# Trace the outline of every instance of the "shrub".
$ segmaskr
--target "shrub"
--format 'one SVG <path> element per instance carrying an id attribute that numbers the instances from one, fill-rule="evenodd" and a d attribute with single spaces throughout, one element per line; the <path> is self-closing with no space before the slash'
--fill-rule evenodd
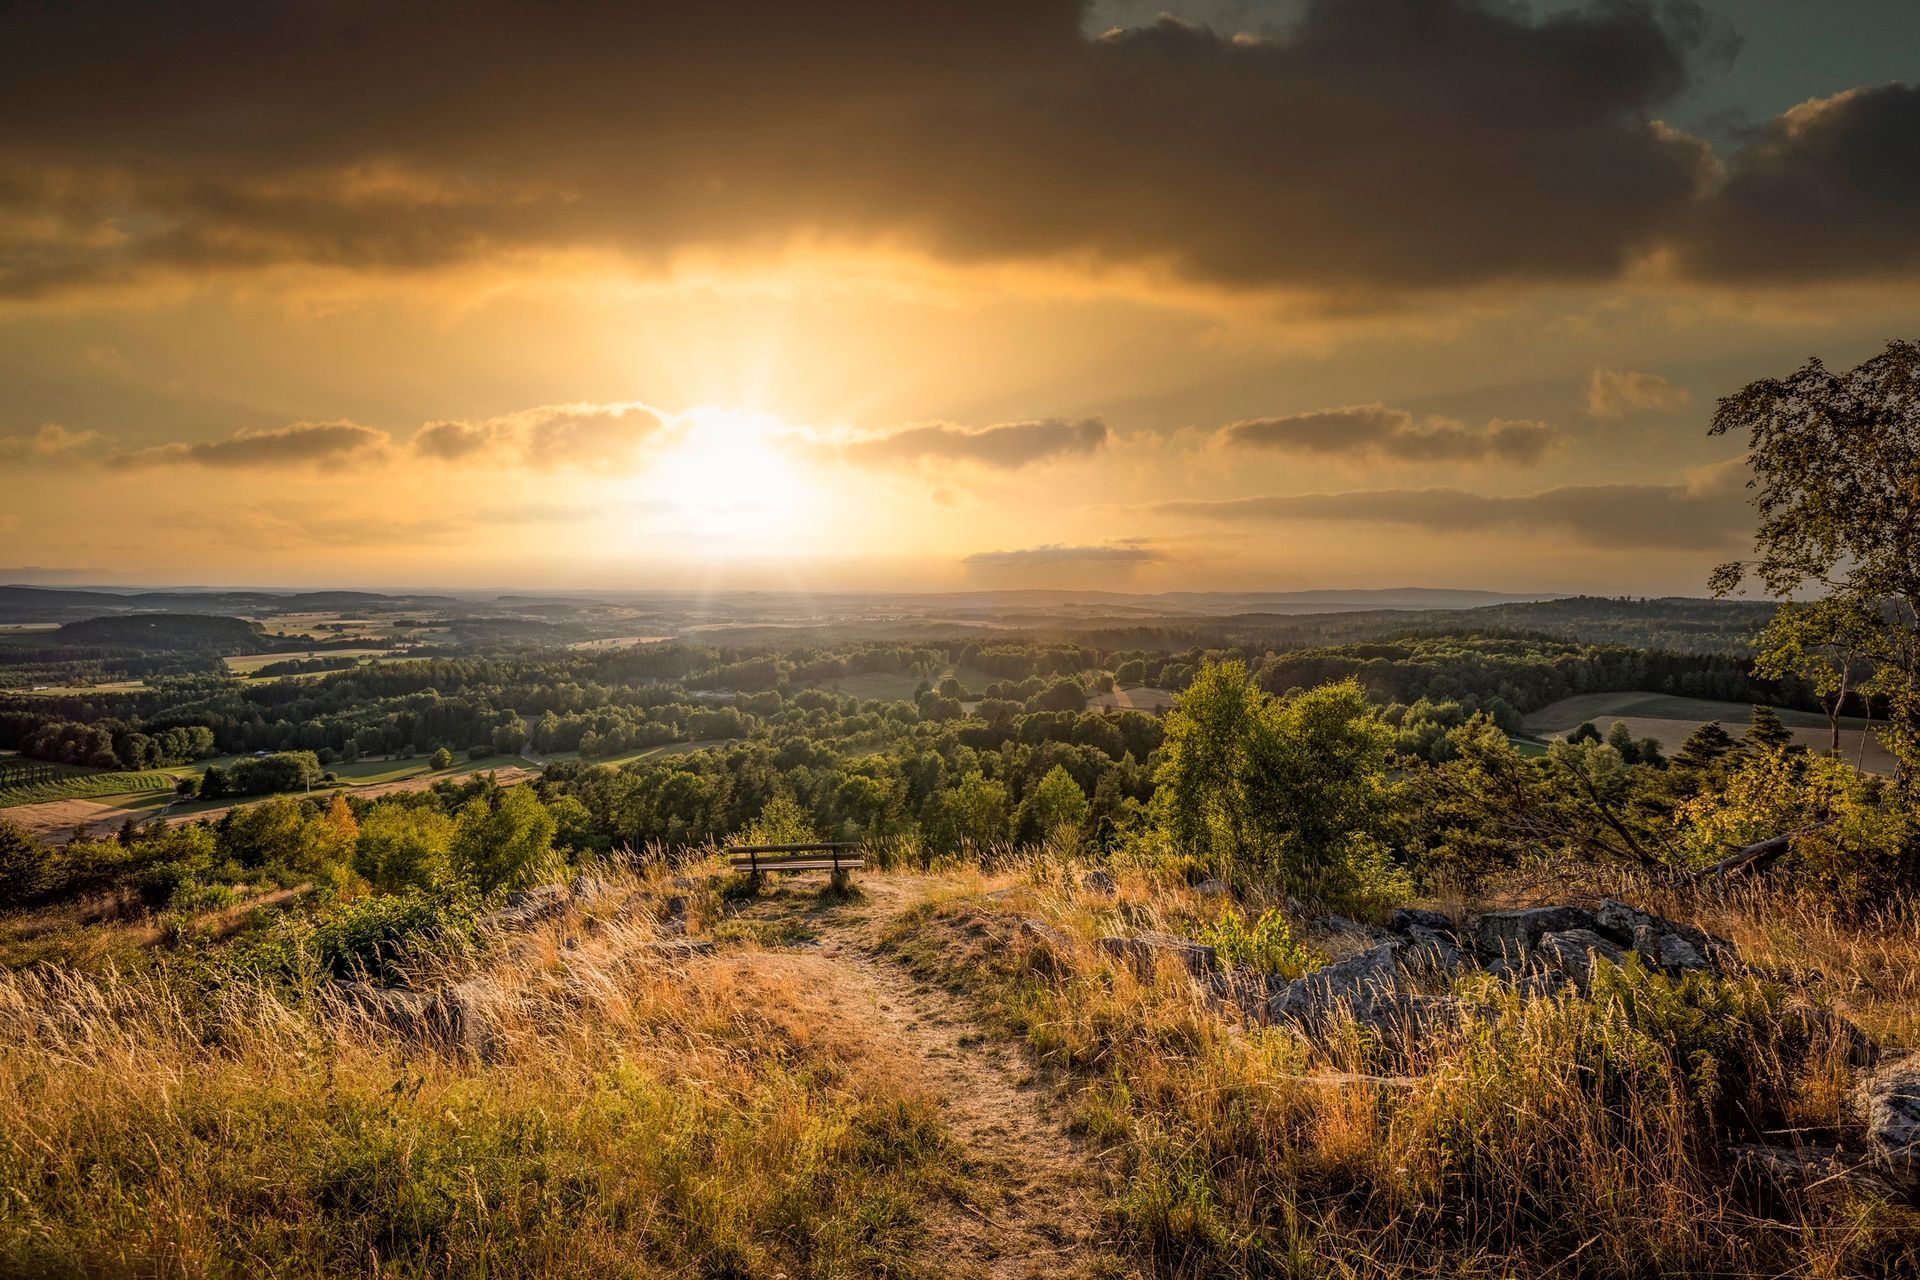
<path id="1" fill-rule="evenodd" d="M 1201 940 L 1213 946 L 1220 960 L 1232 967 L 1260 974 L 1295 979 L 1322 966 L 1326 959 L 1293 938 L 1289 921 L 1278 909 L 1268 907 L 1250 927 L 1237 909 L 1228 905 L 1216 923 L 1201 931 Z"/>
<path id="2" fill-rule="evenodd" d="M 401 980 L 404 968 L 430 959 L 458 954 L 472 945 L 477 937 L 477 912 L 471 898 L 461 893 L 423 893 L 412 891 L 397 895 L 375 895 L 335 906 L 320 916 L 303 948 L 317 970 L 338 978 L 361 978 L 386 986 Z"/>

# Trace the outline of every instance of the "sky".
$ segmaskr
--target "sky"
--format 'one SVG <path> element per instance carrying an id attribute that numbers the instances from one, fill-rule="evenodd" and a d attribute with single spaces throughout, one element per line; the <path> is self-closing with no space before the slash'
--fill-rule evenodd
<path id="1" fill-rule="evenodd" d="M 1716 399 L 1816 357 L 1845 368 L 1920 330 L 1920 6 L 1905 0 L 1540 0 L 873 0 L 609 5 L 290 0 L 261 4 L 75 4 L 0 6 L 0 581 L 399 587 L 1240 590 L 1415 586 L 1704 595 L 1706 572 L 1751 541 L 1741 440 L 1707 434 Z"/>

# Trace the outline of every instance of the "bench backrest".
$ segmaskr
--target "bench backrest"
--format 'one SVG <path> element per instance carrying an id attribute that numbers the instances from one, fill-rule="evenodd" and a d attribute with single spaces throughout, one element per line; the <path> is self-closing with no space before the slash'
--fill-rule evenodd
<path id="1" fill-rule="evenodd" d="M 754 871 L 845 869 L 861 869 L 864 863 L 860 842 L 816 842 L 804 843 L 729 847 L 728 851 L 733 868 Z"/>

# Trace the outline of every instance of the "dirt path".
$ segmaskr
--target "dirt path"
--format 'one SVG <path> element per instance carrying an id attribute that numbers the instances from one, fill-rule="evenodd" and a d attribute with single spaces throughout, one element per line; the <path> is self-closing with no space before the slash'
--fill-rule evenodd
<path id="1" fill-rule="evenodd" d="M 1100 1248 L 1101 1176 L 1097 1153 L 1067 1130 L 1052 1089 L 1037 1077 L 1017 1047 L 983 1034 L 961 1001 L 920 980 L 876 949 L 878 938 L 892 918 L 921 897 L 932 883 L 907 876 L 874 876 L 863 884 L 869 904 L 812 917 L 820 932 L 818 944 L 795 950 L 758 952 L 750 962 L 796 980 L 788 989 L 815 992 L 819 1016 L 836 1024 L 822 1032 L 860 1041 L 880 1069 L 898 1072 L 937 1098 L 979 1190 L 972 1203 L 957 1207 L 930 1225 L 930 1247 L 941 1258 L 938 1274 L 974 1280 L 1054 1280 L 1123 1273 L 1116 1257 Z"/>

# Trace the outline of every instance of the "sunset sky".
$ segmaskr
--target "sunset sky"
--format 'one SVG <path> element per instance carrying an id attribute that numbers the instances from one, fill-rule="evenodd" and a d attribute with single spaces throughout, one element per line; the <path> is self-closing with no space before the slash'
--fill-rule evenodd
<path id="1" fill-rule="evenodd" d="M 278 0 L 275 4 L 75 4 L 0 10 L 0 581 L 361 586 L 903 588 L 1070 586 L 1131 590 L 1427 586 L 1703 594 L 1707 567 L 1742 550 L 1751 525 L 1737 443 L 1705 434 L 1715 398 L 1816 355 L 1845 367 L 1920 327 L 1920 5 L 1907 0 L 1506 3 L 1497 0 L 741 2 L 621 5 Z"/>

